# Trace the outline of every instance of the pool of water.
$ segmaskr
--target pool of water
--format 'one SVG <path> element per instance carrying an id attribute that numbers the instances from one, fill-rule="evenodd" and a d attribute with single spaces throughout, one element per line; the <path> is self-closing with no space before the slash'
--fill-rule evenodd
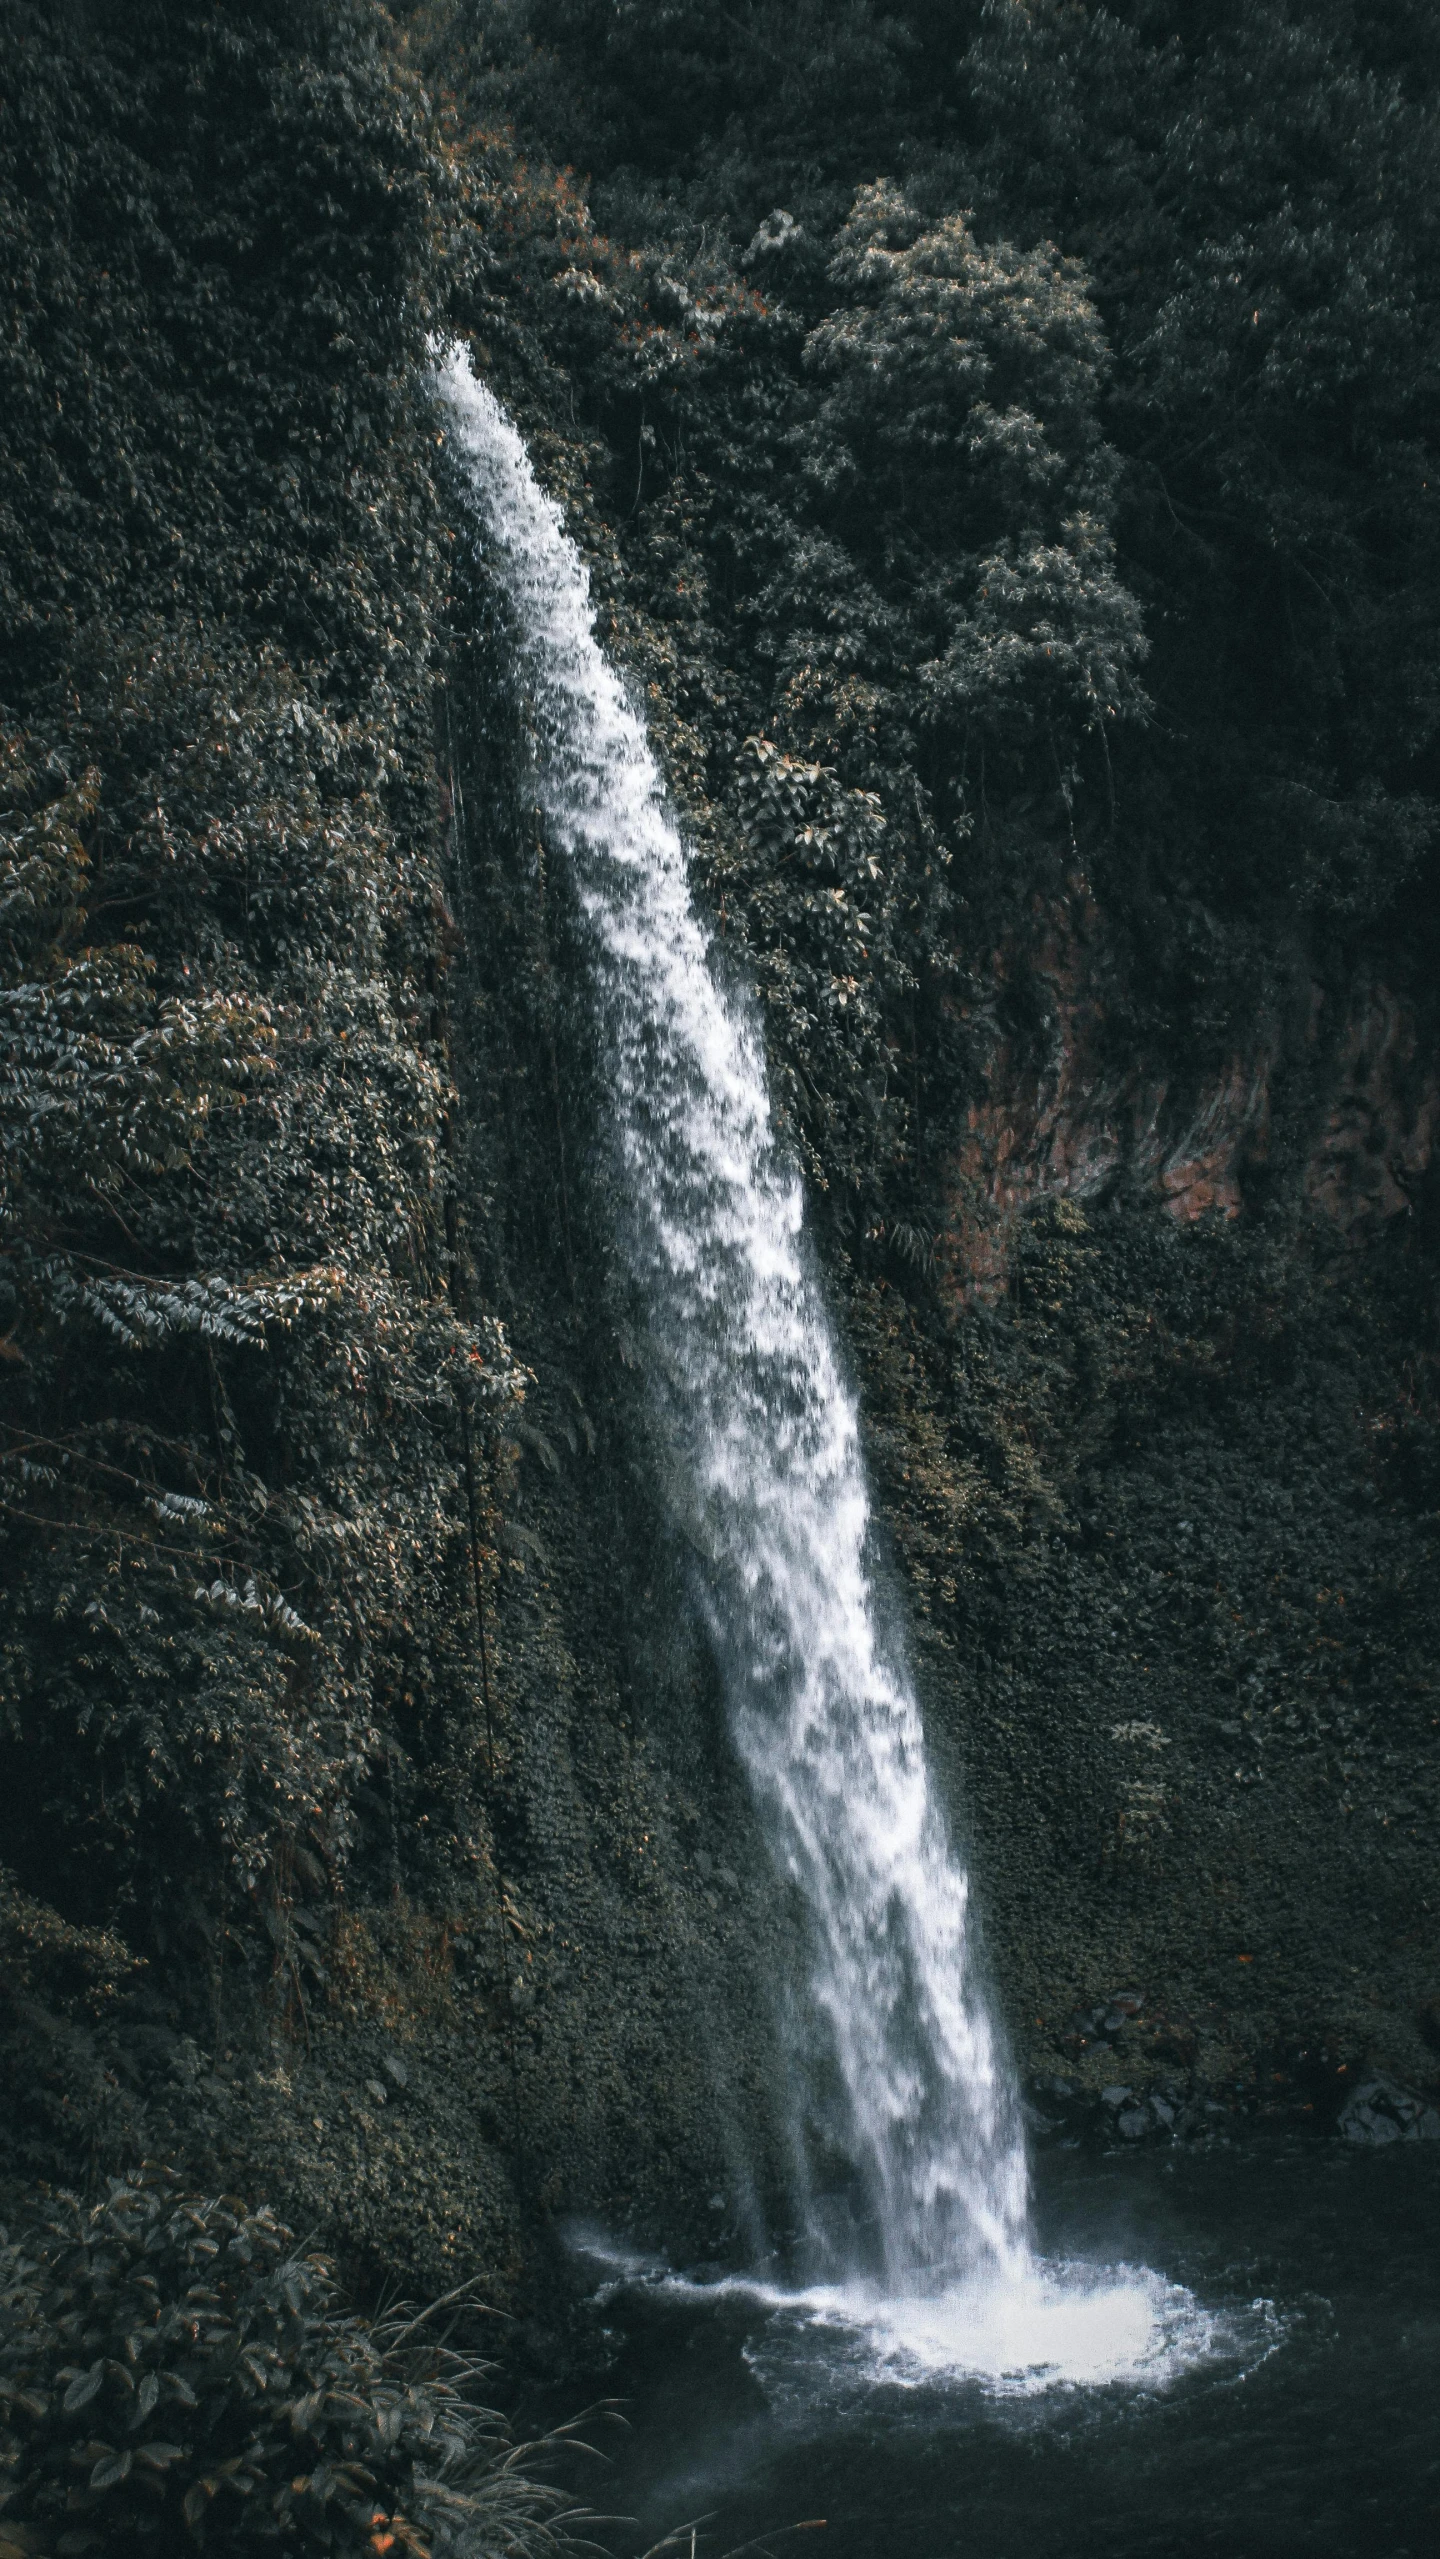
<path id="1" fill-rule="evenodd" d="M 1359 2153 L 1337 2142 L 1273 2140 L 1112 2157 L 1052 2152 L 1036 2165 L 1037 2276 L 1019 2297 L 963 2295 L 897 2305 L 823 2287 L 803 2292 L 597 2254 L 593 2390 L 625 2400 L 629 2419 L 602 2502 L 634 2521 L 606 2529 L 611 2547 L 633 2551 L 694 2520 L 699 2558 L 749 2546 L 842 2559 L 1165 2559 L 1436 2559 L 1440 2552 L 1440 2143 Z"/>

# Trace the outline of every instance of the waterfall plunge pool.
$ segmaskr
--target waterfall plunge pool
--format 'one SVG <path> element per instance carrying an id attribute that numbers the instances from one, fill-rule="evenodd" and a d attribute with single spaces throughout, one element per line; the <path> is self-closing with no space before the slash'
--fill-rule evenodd
<path id="1" fill-rule="evenodd" d="M 1342 2144 L 1277 2136 L 1118 2156 L 1049 2151 L 1035 2161 L 1036 2275 L 1010 2299 L 976 2296 L 886 2304 L 851 2287 L 794 2291 L 710 2269 L 687 2274 L 589 2243 L 594 2337 L 581 2389 L 622 2400 L 630 2423 L 596 2503 L 634 2519 L 603 2534 L 616 2553 L 644 2549 L 674 2527 L 701 2517 L 696 2559 L 749 2545 L 841 2559 L 1350 2559 L 1433 2559 L 1440 2546 L 1440 2145 L 1357 2152 Z"/>

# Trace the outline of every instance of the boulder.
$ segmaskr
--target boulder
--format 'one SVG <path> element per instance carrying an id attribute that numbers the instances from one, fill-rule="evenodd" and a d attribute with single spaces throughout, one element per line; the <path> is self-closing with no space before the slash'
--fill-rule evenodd
<path id="1" fill-rule="evenodd" d="M 1440 2112 L 1422 2097 L 1377 2073 L 1366 2078 L 1350 2095 L 1339 2116 L 1337 2128 L 1344 2140 L 1377 2148 L 1401 2140 L 1410 2141 L 1440 2139 Z"/>

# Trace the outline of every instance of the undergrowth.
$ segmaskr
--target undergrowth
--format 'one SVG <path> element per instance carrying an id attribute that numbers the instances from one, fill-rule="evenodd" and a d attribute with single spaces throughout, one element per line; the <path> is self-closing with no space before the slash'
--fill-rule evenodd
<path id="1" fill-rule="evenodd" d="M 59 2194 L 0 2245 L 0 2559 L 111 2559 L 190 2548 L 220 2554 L 258 2547 L 476 2559 L 554 2559 L 575 2548 L 576 2510 L 534 2467 L 567 2439 L 520 2447 L 478 2395 L 487 2367 L 449 2337 L 470 2296 L 467 2285 L 429 2309 L 366 2318 L 347 2307 L 331 2261 L 260 2207 L 187 2193 L 174 2173 L 151 2165 L 120 2181 L 93 2207 Z"/>

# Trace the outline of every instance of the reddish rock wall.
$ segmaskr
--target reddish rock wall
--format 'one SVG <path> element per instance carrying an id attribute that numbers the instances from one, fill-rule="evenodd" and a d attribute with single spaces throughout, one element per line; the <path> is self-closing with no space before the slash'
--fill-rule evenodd
<path id="1" fill-rule="evenodd" d="M 1107 1036 L 1110 1011 L 1126 969 L 1086 882 L 1074 877 L 1064 898 L 1035 906 L 1033 938 L 1000 946 L 987 964 L 996 1015 L 982 1094 L 969 1107 L 953 1163 L 945 1250 L 958 1286 L 967 1296 L 992 1297 L 1004 1285 L 1008 1235 L 1016 1217 L 1044 1197 L 1097 1195 L 1120 1178 L 1154 1187 L 1177 1220 L 1242 1213 L 1246 1173 L 1269 1155 L 1275 1090 L 1281 1067 L 1305 1066 L 1312 1101 L 1301 1183 L 1305 1196 L 1347 1233 L 1374 1228 L 1407 1211 L 1434 1154 L 1440 1093 L 1436 1072 L 1419 1064 L 1413 1006 L 1382 984 L 1358 974 L 1340 1004 L 1316 982 L 1300 1029 L 1263 1009 L 1219 1069 L 1198 1084 L 1141 1051 L 1117 1061 Z M 1049 1027 L 1039 1040 L 1011 1037 L 998 1026 L 1005 988 L 1022 973 L 1043 990 Z"/>

